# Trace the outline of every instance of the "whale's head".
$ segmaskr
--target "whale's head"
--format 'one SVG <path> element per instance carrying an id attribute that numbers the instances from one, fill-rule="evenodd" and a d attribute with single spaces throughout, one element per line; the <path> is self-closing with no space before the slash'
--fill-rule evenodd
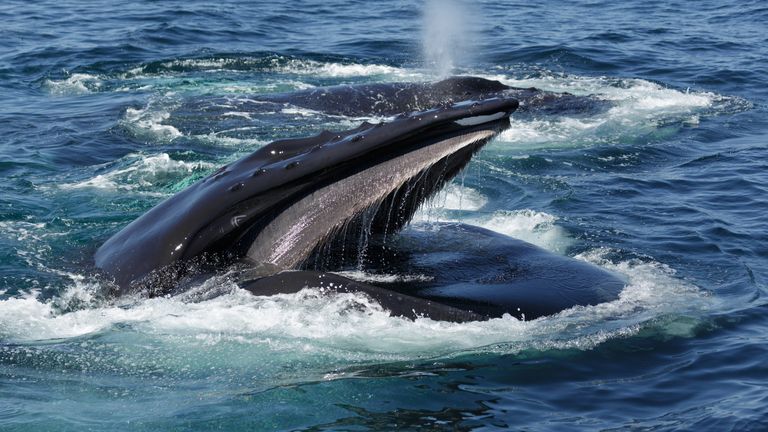
<path id="1" fill-rule="evenodd" d="M 468 76 L 454 76 L 429 84 L 434 92 L 452 97 L 456 100 L 462 100 L 472 98 L 480 98 L 498 94 L 499 93 L 513 88 L 496 80 L 492 80 L 480 77 Z"/>
<path id="2" fill-rule="evenodd" d="M 494 98 L 465 102 L 401 116 L 387 123 L 363 124 L 357 128 L 341 132 L 325 131 L 313 137 L 276 141 L 235 162 L 223 167 L 148 211 L 105 242 L 95 254 L 96 265 L 116 281 L 121 290 L 142 286 L 162 290 L 192 263 L 203 261 L 229 262 L 246 258 L 257 266 L 274 271 L 297 268 L 322 244 L 352 224 L 366 223 L 370 230 L 394 230 L 406 223 L 420 203 L 458 173 L 477 149 L 509 125 L 509 114 L 518 107 L 517 99 Z"/>

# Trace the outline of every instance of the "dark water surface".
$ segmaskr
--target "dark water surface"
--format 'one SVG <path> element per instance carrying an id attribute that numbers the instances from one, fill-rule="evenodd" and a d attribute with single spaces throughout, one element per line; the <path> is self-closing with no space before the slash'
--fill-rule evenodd
<path id="1" fill-rule="evenodd" d="M 343 83 L 429 80 L 435 77 L 423 60 L 423 3 L 398 1 L 191 2 L 4 2 L 0 12 L 0 319 L 0 430 L 457 430 L 510 428 L 514 430 L 768 430 L 768 308 L 766 298 L 768 267 L 768 5 L 761 1 L 523 2 L 476 1 L 462 20 L 464 52 L 453 56 L 456 73 L 479 75 L 516 85 L 597 95 L 614 103 L 610 111 L 583 115 L 512 119 L 513 127 L 480 152 L 462 176 L 420 212 L 411 230 L 427 229 L 430 221 L 458 220 L 517 237 L 622 274 L 629 282 L 619 300 L 524 323 L 508 317 L 487 322 L 458 324 L 394 318 L 360 295 L 321 296 L 314 291 L 262 299 L 242 292 L 222 275 L 205 282 L 190 294 L 167 298 L 102 300 L 91 262 L 93 252 L 110 235 L 160 201 L 222 165 L 275 139 L 355 126 L 362 120 L 330 116 L 289 106 L 268 116 L 233 110 L 206 117 L 205 102 Z M 192 100 L 201 105 L 200 113 L 177 109 Z"/>

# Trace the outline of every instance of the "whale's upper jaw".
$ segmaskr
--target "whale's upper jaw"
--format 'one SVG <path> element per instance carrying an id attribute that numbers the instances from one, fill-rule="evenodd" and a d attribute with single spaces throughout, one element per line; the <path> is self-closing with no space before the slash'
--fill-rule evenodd
<path id="1" fill-rule="evenodd" d="M 508 115 L 518 107 L 518 101 L 510 98 L 495 98 L 478 101 L 465 102 L 399 117 L 388 123 L 373 124 L 363 123 L 359 128 L 337 133 L 326 131 L 312 137 L 276 141 L 217 171 L 158 205 L 134 221 L 103 244 L 95 255 L 96 265 L 113 278 L 120 287 L 127 288 L 170 265 L 197 257 L 207 252 L 221 252 L 238 242 L 247 230 L 253 234 L 254 227 L 265 224 L 292 203 L 331 183 L 341 181 L 352 173 L 420 148 L 481 130 L 496 132 L 508 125 Z"/>

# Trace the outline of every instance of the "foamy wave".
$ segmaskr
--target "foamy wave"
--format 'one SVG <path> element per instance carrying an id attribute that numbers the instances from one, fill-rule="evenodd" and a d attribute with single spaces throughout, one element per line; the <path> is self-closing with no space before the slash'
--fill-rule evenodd
<path id="1" fill-rule="evenodd" d="M 165 182 L 170 175 L 189 174 L 197 171 L 215 168 L 213 164 L 201 161 L 189 162 L 172 159 L 169 154 L 162 153 L 157 155 L 147 156 L 139 154 L 130 154 L 125 157 L 129 162 L 128 166 L 105 173 L 80 182 L 61 184 L 60 189 L 71 189 L 92 188 L 112 190 L 133 190 L 145 188 L 153 188 Z"/>
<path id="2" fill-rule="evenodd" d="M 615 252 L 607 248 L 598 248 L 575 256 L 575 258 L 590 262 L 606 269 L 622 275 L 627 278 L 627 286 L 620 294 L 618 300 L 587 307 L 577 307 L 562 312 L 558 315 L 563 317 L 578 316 L 586 311 L 601 319 L 608 319 L 612 317 L 629 315 L 649 320 L 661 317 L 668 320 L 673 315 L 705 316 L 709 311 L 722 309 L 721 300 L 676 276 L 676 271 L 667 265 L 653 261 L 634 259 L 617 262 L 607 258 Z M 697 325 L 696 320 L 685 319 L 666 326 L 665 333 L 674 336 L 691 337 Z"/>
<path id="3" fill-rule="evenodd" d="M 232 69 L 234 66 L 246 64 L 252 64 L 256 62 L 252 59 L 242 58 L 224 58 L 192 59 L 178 59 L 161 63 L 165 69 L 174 69 L 179 68 L 201 70 L 217 70 Z"/>
<path id="4" fill-rule="evenodd" d="M 591 95 L 614 103 L 606 112 L 584 117 L 553 116 L 530 119 L 519 119 L 512 115 L 512 127 L 501 134 L 499 139 L 504 143 L 514 143 L 517 149 L 531 147 L 566 147 L 620 142 L 625 139 L 630 139 L 651 133 L 661 125 L 672 123 L 694 127 L 700 121 L 700 117 L 728 103 L 727 98 L 708 92 L 692 92 L 673 89 L 642 79 L 573 76 L 552 74 L 540 77 L 524 79 L 513 79 L 503 76 L 488 76 L 516 87 L 535 87 L 550 91 L 567 92 L 578 95 Z"/>
<path id="5" fill-rule="evenodd" d="M 252 128 L 240 128 L 238 129 L 233 129 L 217 132 L 211 132 L 207 134 L 199 135 L 191 135 L 189 138 L 203 143 L 231 147 L 255 149 L 269 143 L 270 141 L 255 138 L 233 137 L 224 135 L 239 130 L 247 130 Z"/>
<path id="6" fill-rule="evenodd" d="M 93 75 L 82 73 L 75 73 L 62 80 L 54 80 L 48 79 L 44 81 L 44 86 L 48 89 L 50 93 L 57 95 L 74 95 L 90 93 L 97 90 L 102 87 L 103 84 L 101 78 Z"/>
<path id="7" fill-rule="evenodd" d="M 422 77 L 423 74 L 398 67 L 378 64 L 326 62 L 308 59 L 293 59 L 280 56 L 270 58 L 250 57 L 228 57 L 193 59 L 175 59 L 157 64 L 137 66 L 119 75 L 123 79 L 137 79 L 160 75 L 171 75 L 190 72 L 217 72 L 260 71 L 299 75 L 311 75 L 329 77 L 358 77 L 371 76 Z"/>
<path id="8" fill-rule="evenodd" d="M 261 59 L 251 58 L 227 57 L 220 57 L 218 58 L 207 58 L 177 59 L 161 62 L 158 64 L 140 65 L 130 69 L 117 76 L 122 79 L 142 79 L 159 75 L 171 75 L 191 71 L 206 72 L 229 71 L 241 70 L 257 66 L 261 63 Z"/>
<path id="9" fill-rule="evenodd" d="M 214 131 L 204 134 L 184 134 L 172 125 L 166 123 L 179 103 L 173 95 L 167 95 L 163 98 L 150 100 L 144 108 L 128 108 L 120 122 L 122 126 L 135 136 L 151 143 L 167 143 L 182 137 L 210 144 L 227 146 L 250 147 L 262 145 L 269 142 L 259 138 L 226 136 L 230 133 L 247 131 L 254 128 L 249 126 L 219 131 Z M 221 114 L 222 118 L 241 118 L 249 121 L 253 119 L 253 113 L 235 110 L 233 106 L 223 104 L 222 108 L 232 108 L 233 110 Z"/>
<path id="10" fill-rule="evenodd" d="M 562 254 L 573 244 L 573 240 L 562 227 L 556 224 L 558 217 L 546 213 L 527 209 L 511 211 L 497 211 L 491 214 L 472 218 L 466 222 L 506 235 L 523 240 L 549 250 Z"/>
<path id="11" fill-rule="evenodd" d="M 378 64 L 370 64 L 327 62 L 305 59 L 287 59 L 283 57 L 276 57 L 267 62 L 268 66 L 264 67 L 264 58 L 225 58 L 203 59 L 189 59 L 175 60 L 163 63 L 163 67 L 167 69 L 176 69 L 180 68 L 211 71 L 220 70 L 230 70 L 247 66 L 267 71 L 287 74 L 310 75 L 329 77 L 354 77 L 377 76 L 411 77 L 423 76 L 417 72 L 397 67 Z"/>
<path id="12" fill-rule="evenodd" d="M 275 64 L 273 71 L 277 72 L 304 75 L 311 75 L 329 77 L 359 77 L 382 76 L 404 79 L 409 78 L 423 77 L 423 75 L 415 71 L 392 66 L 376 64 L 367 64 L 327 62 L 322 62 L 313 60 L 297 59 L 293 59 L 281 64 Z"/>
<path id="13" fill-rule="evenodd" d="M 606 140 L 595 137 L 596 130 L 607 123 L 608 119 L 592 118 L 582 119 L 563 117 L 554 118 L 517 120 L 513 117 L 510 122 L 511 127 L 500 134 L 498 142 L 515 144 L 515 149 L 539 148 L 549 146 L 572 146 Z"/>
<path id="14" fill-rule="evenodd" d="M 317 353 L 358 360 L 401 360 L 437 356 L 449 356 L 468 351 L 494 351 L 513 353 L 526 349 L 590 349 L 607 340 L 634 335 L 641 329 L 650 327 L 673 336 L 688 336 L 713 306 L 713 299 L 695 287 L 677 278 L 671 269 L 658 263 L 632 260 L 614 263 L 607 259 L 605 250 L 597 250 L 578 256 L 624 275 L 629 282 L 617 300 L 593 306 L 575 307 L 555 315 L 531 321 L 521 321 L 509 316 L 481 322 L 459 323 L 441 322 L 422 317 L 414 321 L 392 316 L 364 294 L 352 293 L 334 294 L 319 288 L 308 288 L 298 293 L 265 297 L 254 296 L 219 277 L 215 283 L 223 285 L 223 295 L 190 303 L 185 296 L 145 299 L 122 305 L 105 305 L 64 312 L 55 301 L 41 301 L 33 296 L 0 300 L 0 338 L 17 342 L 81 337 L 119 327 L 147 338 L 159 338 L 201 349 L 191 353 L 204 358 L 207 347 L 223 344 L 258 346 L 261 353 L 293 351 L 305 356 Z M 82 298 L 83 286 L 75 286 L 73 298 Z M 86 289 L 86 301 L 91 289 Z"/>
<path id="15" fill-rule="evenodd" d="M 152 101 L 144 108 L 139 109 L 131 108 L 127 108 L 121 123 L 129 130 L 139 137 L 143 137 L 149 141 L 168 142 L 182 136 L 182 133 L 172 125 L 162 123 L 170 117 L 170 111 L 176 106 L 172 105 L 168 106 L 167 102 Z"/>

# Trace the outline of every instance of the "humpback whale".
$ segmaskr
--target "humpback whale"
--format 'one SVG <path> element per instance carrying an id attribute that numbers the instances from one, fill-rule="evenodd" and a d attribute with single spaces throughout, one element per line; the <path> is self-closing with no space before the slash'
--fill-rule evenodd
<path id="1" fill-rule="evenodd" d="M 544 91 L 533 87 L 523 88 L 508 86 L 499 81 L 470 76 L 455 76 L 435 82 L 404 82 L 343 85 L 315 88 L 294 92 L 256 96 L 250 100 L 285 103 L 333 115 L 341 115 L 350 117 L 371 116 L 392 116 L 400 113 L 418 111 L 448 103 L 497 97 L 515 98 L 520 104 L 516 114 L 572 114 L 589 113 L 608 107 L 607 101 L 591 96 L 578 96 L 568 93 Z"/>
<path id="2" fill-rule="evenodd" d="M 480 266 L 492 262 L 489 280 L 436 279 L 423 286 L 380 286 L 357 281 L 327 270 L 316 257 L 349 243 L 345 233 L 359 230 L 372 239 L 383 239 L 400 231 L 410 220 L 421 203 L 438 191 L 468 163 L 474 153 L 509 125 L 509 115 L 519 107 L 518 99 L 495 96 L 460 102 L 442 102 L 438 107 L 396 116 L 392 121 L 373 124 L 365 122 L 357 128 L 341 132 L 324 131 L 316 136 L 276 141 L 237 161 L 223 167 L 161 203 L 108 239 L 95 253 L 95 264 L 114 282 L 115 293 L 142 292 L 152 296 L 173 292 L 186 278 L 223 268 L 234 269 L 239 286 L 257 295 L 294 292 L 309 286 L 366 293 L 395 315 L 461 321 L 485 319 L 507 313 L 528 319 L 551 314 L 575 305 L 595 304 L 615 298 L 624 284 L 619 278 L 597 267 L 566 257 L 558 256 L 516 239 L 501 239 L 482 229 L 459 226 L 440 230 L 444 238 L 452 232 L 480 240 L 488 252 L 476 252 L 467 263 Z"/>
<path id="3" fill-rule="evenodd" d="M 255 115 L 274 115 L 288 106 L 307 109 L 327 115 L 353 117 L 389 117 L 404 113 L 421 111 L 448 104 L 471 100 L 478 100 L 496 97 L 517 99 L 520 105 L 515 117 L 536 117 L 552 115 L 584 116 L 599 113 L 611 107 L 610 101 L 594 96 L 583 96 L 567 93 L 546 91 L 535 88 L 522 88 L 509 86 L 495 80 L 469 76 L 455 76 L 436 82 L 402 82 L 341 85 L 314 88 L 292 92 L 229 97 L 201 97 L 188 100 L 175 109 L 170 121 L 177 129 L 194 134 L 206 134 L 225 125 L 227 129 L 250 126 L 251 122 L 248 118 L 227 116 L 233 112 Z"/>

